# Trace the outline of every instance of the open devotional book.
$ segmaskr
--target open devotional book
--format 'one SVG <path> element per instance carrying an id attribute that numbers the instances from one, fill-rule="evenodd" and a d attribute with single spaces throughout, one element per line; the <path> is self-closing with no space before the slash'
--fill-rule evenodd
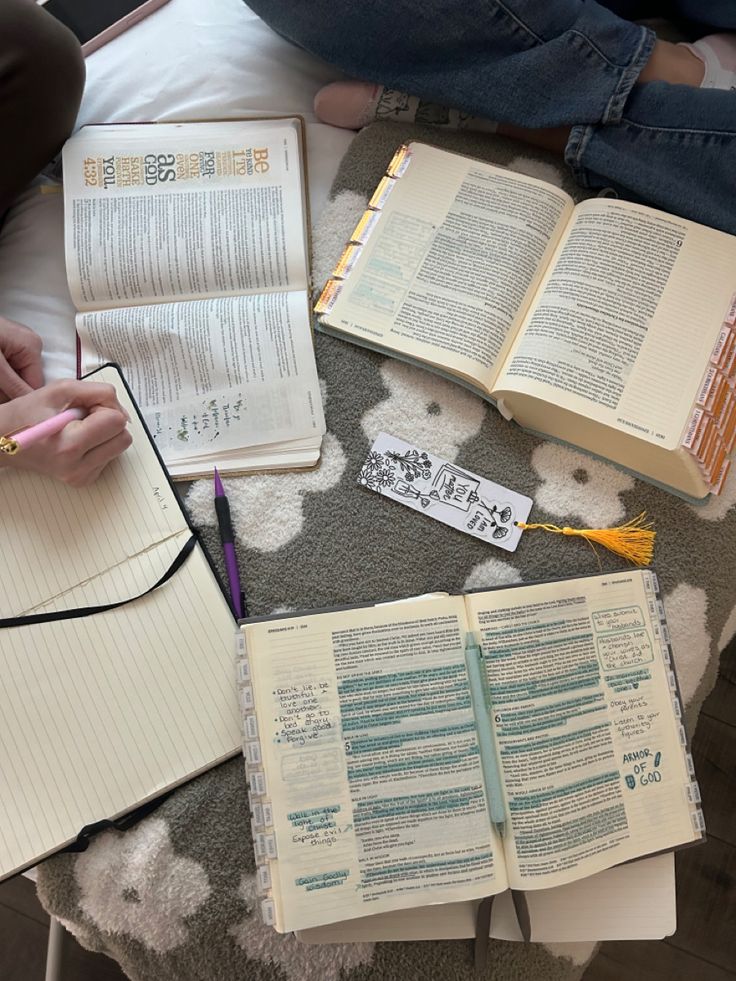
<path id="1" fill-rule="evenodd" d="M 132 444 L 90 487 L 73 488 L 34 472 L 0 467 L 3 527 L 3 556 L 0 572 L 0 880 L 27 867 L 91 831 L 97 823 L 117 819 L 239 751 L 240 731 L 233 662 L 235 619 L 117 370 L 109 365 L 90 375 L 90 381 L 115 384 L 120 402 L 129 413 Z"/>
<path id="2" fill-rule="evenodd" d="M 85 126 L 64 147 L 65 245 L 69 287 L 77 310 L 80 374 L 110 360 L 120 364 L 172 477 L 184 478 L 211 473 L 214 466 L 227 473 L 312 466 L 318 462 L 325 427 L 310 328 L 308 219 L 302 120 L 295 118 L 211 122 Z"/>
<path id="3" fill-rule="evenodd" d="M 395 603 L 245 622 L 239 676 L 255 846 L 264 918 L 279 931 L 305 930 L 356 918 L 439 904 L 461 904 L 510 890 L 554 891 L 631 860 L 699 841 L 705 832 L 655 574 L 639 571 L 509 587 L 465 595 L 422 597 Z M 467 907 L 456 907 L 456 931 L 467 918 Z M 586 890 L 566 898 L 580 908 Z M 397 920 L 393 937 L 403 935 Z"/>
<path id="4" fill-rule="evenodd" d="M 316 306 L 320 327 L 343 338 L 424 365 L 470 387 L 524 427 L 583 448 L 687 497 L 701 499 L 722 489 L 736 437 L 734 370 L 736 363 L 736 237 L 645 207 L 607 198 L 578 203 L 554 185 L 423 144 L 411 143 L 398 150 Z"/>

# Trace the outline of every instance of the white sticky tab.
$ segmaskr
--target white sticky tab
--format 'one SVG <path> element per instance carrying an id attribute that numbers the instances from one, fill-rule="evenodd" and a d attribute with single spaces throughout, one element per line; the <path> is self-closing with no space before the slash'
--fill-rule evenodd
<path id="1" fill-rule="evenodd" d="M 517 548 L 523 531 L 516 524 L 526 522 L 533 503 L 531 499 L 386 433 L 380 433 L 363 465 L 358 478 L 358 484 L 471 536 L 511 552 Z"/>
<path id="2" fill-rule="evenodd" d="M 246 658 L 247 652 L 245 641 L 245 637 L 242 630 L 238 630 L 235 636 L 236 652 L 236 656 L 242 658 Z"/>
<path id="3" fill-rule="evenodd" d="M 252 809 L 252 823 L 256 828 L 261 829 L 264 827 L 264 819 L 263 804 L 259 802 L 254 802 Z"/>
<path id="4" fill-rule="evenodd" d="M 266 857 L 269 859 L 277 859 L 277 852 L 276 839 L 274 834 L 266 834 L 264 837 L 264 845 L 266 853 Z"/>
<path id="5" fill-rule="evenodd" d="M 266 892 L 272 888 L 272 882 L 270 868 L 267 864 L 261 864 L 257 870 L 257 886 L 260 892 Z"/>
<path id="6" fill-rule="evenodd" d="M 253 837 L 255 855 L 257 860 L 264 860 L 266 857 L 266 835 L 262 832 L 256 832 Z"/>
<path id="7" fill-rule="evenodd" d="M 274 926 L 275 922 L 275 905 L 272 899 L 268 898 L 261 901 L 261 913 L 264 924 L 268 926 Z"/>
<path id="8" fill-rule="evenodd" d="M 701 796 L 698 782 L 694 779 L 688 786 L 687 790 L 688 792 L 688 800 L 692 803 L 701 803 Z"/>
<path id="9" fill-rule="evenodd" d="M 244 684 L 250 682 L 250 670 L 249 661 L 246 659 L 242 659 L 238 661 L 237 670 L 237 678 L 239 683 Z"/>
<path id="10" fill-rule="evenodd" d="M 699 808 L 691 813 L 691 817 L 694 829 L 698 832 L 704 833 L 706 829 L 704 817 L 702 810 Z"/>
<path id="11" fill-rule="evenodd" d="M 247 739 L 258 739 L 258 731 L 257 718 L 253 713 L 244 717 L 244 729 Z"/>
<path id="12" fill-rule="evenodd" d="M 239 689 L 239 697 L 241 708 L 243 712 L 250 712 L 254 707 L 253 690 L 250 685 L 245 685 Z"/>
<path id="13" fill-rule="evenodd" d="M 246 742 L 245 747 L 245 754 L 246 762 L 251 765 L 259 765 L 262 761 L 260 742 L 255 740 Z"/>
<path id="14" fill-rule="evenodd" d="M 687 769 L 689 776 L 694 777 L 695 773 L 694 763 L 693 759 L 692 754 L 688 752 L 685 756 L 686 763 Z"/>
<path id="15" fill-rule="evenodd" d="M 670 670 L 667 672 L 668 678 L 668 684 L 671 692 L 677 691 L 677 684 L 675 675 L 674 671 Z"/>
<path id="16" fill-rule="evenodd" d="M 678 734 L 680 743 L 683 747 L 687 745 L 687 737 L 685 729 L 681 723 L 678 728 Z"/>
<path id="17" fill-rule="evenodd" d="M 682 711 L 679 699 L 677 697 L 672 700 L 673 710 L 675 715 L 678 720 L 682 718 Z"/>
<path id="18" fill-rule="evenodd" d="M 272 806 L 270 802 L 267 801 L 263 803 L 263 822 L 264 826 L 269 827 L 273 826 L 274 821 L 273 818 L 273 810 Z"/>
<path id="19" fill-rule="evenodd" d="M 265 775 L 262 770 L 257 770 L 249 772 L 246 770 L 249 776 L 250 788 L 253 796 L 263 797 L 266 793 L 266 784 Z"/>

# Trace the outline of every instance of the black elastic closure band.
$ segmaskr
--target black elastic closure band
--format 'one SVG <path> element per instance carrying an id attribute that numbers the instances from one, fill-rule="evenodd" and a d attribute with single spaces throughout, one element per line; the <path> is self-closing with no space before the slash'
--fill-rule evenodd
<path id="1" fill-rule="evenodd" d="M 152 813 L 171 796 L 173 790 L 164 793 L 124 816 L 116 819 L 104 819 L 83 827 L 76 839 L 60 851 L 69 853 L 79 853 L 87 850 L 92 838 L 101 831 L 110 830 L 125 831 Z"/>
<path id="2" fill-rule="evenodd" d="M 10 628 L 80 618 L 101 613 L 124 606 L 140 599 L 167 582 L 182 566 L 194 549 L 197 539 L 195 535 L 191 535 L 167 570 L 156 583 L 138 595 L 106 605 L 87 607 L 0 619 L 0 628 Z"/>

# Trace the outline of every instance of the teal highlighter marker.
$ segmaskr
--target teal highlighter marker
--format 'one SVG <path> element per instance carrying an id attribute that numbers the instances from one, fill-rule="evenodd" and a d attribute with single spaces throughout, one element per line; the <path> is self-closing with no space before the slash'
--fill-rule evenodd
<path id="1" fill-rule="evenodd" d="M 493 708 L 482 651 L 472 632 L 467 632 L 465 643 L 465 654 L 476 724 L 487 801 L 493 826 L 501 839 L 505 837 L 507 824 L 501 776 L 500 761 L 492 725 Z M 524 942 L 531 941 L 531 924 L 528 906 L 523 892 L 511 889 L 512 900 Z"/>
<path id="2" fill-rule="evenodd" d="M 506 832 L 506 817 L 500 771 L 500 764 L 496 749 L 494 736 L 491 723 L 492 707 L 481 649 L 472 632 L 467 632 L 465 642 L 465 656 L 475 717 L 486 796 L 492 823 L 499 836 L 503 838 Z"/>

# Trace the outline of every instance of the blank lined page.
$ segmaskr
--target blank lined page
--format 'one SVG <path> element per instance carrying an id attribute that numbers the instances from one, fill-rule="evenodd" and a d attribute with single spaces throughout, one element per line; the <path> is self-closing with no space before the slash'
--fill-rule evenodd
<path id="1" fill-rule="evenodd" d="M 169 582 L 136 603 L 90 617 L 0 631 L 0 720 L 0 878 L 74 839 L 83 826 L 124 812 L 238 751 L 240 740 L 234 677 L 234 622 L 203 554 L 198 548 Z"/>
<path id="2" fill-rule="evenodd" d="M 179 534 L 185 538 L 190 534 L 184 515 L 116 369 L 106 367 L 92 376 L 89 381 L 115 383 L 119 399 L 131 416 L 129 428 L 134 441 L 127 451 L 107 467 L 96 483 L 86 488 L 70 488 L 56 480 L 27 472 L 0 468 L 0 490 L 3 512 L 3 562 L 0 568 L 0 617 L 5 618 L 42 610 L 71 608 L 80 604 L 79 593 L 65 595 L 82 583 L 88 604 L 111 602 L 136 594 L 156 582 L 168 564 L 167 559 L 180 545 L 137 565 L 141 580 L 131 583 L 131 568 L 126 561 Z M 106 572 L 103 583 L 96 580 Z"/>
<path id="3" fill-rule="evenodd" d="M 234 619 L 201 548 L 197 547 L 170 581 L 142 598 L 107 613 L 0 631 L 0 879 L 75 840 L 83 825 L 118 816 L 240 750 L 240 734 L 234 674 Z M 116 477 L 72 508 L 79 492 L 49 485 L 39 492 L 35 475 L 25 475 L 28 493 L 46 494 L 37 526 L 26 524 L 26 540 L 15 534 L 13 550 L 2 569 L 3 590 L 23 579 L 14 596 L 14 612 L 57 594 L 52 604 L 64 608 L 111 597 L 117 590 L 127 597 L 154 583 L 191 534 L 140 424 Z M 50 536 L 58 565 L 47 556 L 46 534 Z M 64 557 L 64 530 L 69 536 L 69 562 Z M 94 525 L 96 536 L 75 537 Z M 32 592 L 35 571 L 40 592 Z"/>

